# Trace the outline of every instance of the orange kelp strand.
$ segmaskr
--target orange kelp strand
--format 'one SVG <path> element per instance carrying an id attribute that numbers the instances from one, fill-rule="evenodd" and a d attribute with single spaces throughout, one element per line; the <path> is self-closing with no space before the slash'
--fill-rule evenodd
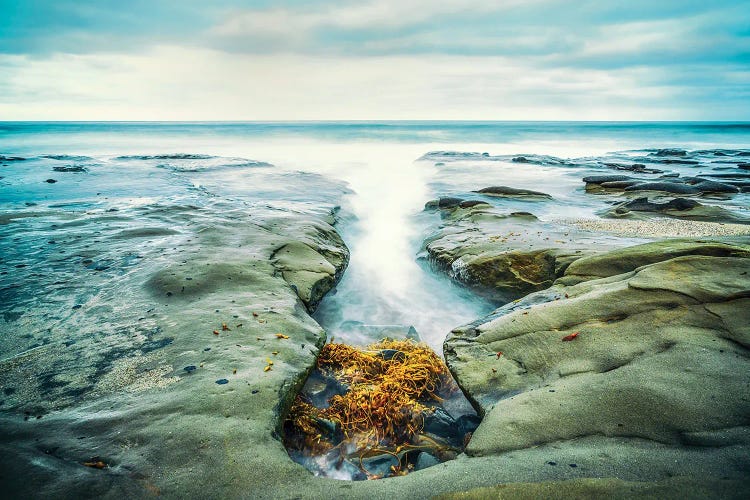
<path id="1" fill-rule="evenodd" d="M 330 397 L 328 409 L 316 408 L 297 396 L 287 419 L 287 426 L 294 435 L 301 436 L 295 446 L 303 445 L 300 451 L 312 453 L 321 446 L 319 422 L 323 419 L 338 425 L 344 440 L 336 446 L 352 455 L 361 455 L 375 448 L 390 448 L 397 449 L 416 445 L 424 424 L 424 414 L 433 410 L 426 404 L 441 400 L 436 395 L 441 389 L 452 388 L 447 368 L 440 358 L 427 345 L 408 340 L 399 341 L 386 339 L 362 349 L 343 344 L 326 344 L 318 357 L 318 367 L 350 387 L 345 394 Z"/>

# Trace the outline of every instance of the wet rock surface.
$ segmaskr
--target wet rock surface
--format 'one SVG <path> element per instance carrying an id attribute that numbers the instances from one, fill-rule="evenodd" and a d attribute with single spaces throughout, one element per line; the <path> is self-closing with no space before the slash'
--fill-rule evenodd
<path id="1" fill-rule="evenodd" d="M 713 456 L 730 476 L 740 474 L 735 453 L 750 448 L 750 400 L 743 395 L 750 380 L 749 349 L 750 248 L 747 242 L 730 244 L 703 242 L 662 242 L 617 250 L 573 262 L 558 285 L 500 309 L 486 319 L 455 330 L 445 343 L 447 361 L 458 382 L 485 416 L 465 452 L 471 456 L 483 456 L 560 442 L 641 440 L 654 441 L 665 451 L 689 454 L 692 446 L 711 446 L 718 453 Z"/>
<path id="2" fill-rule="evenodd" d="M 551 199 L 552 197 L 548 194 L 533 190 L 513 188 L 506 186 L 491 186 L 476 191 L 476 192 L 487 196 L 506 197 L 513 197 L 536 198 Z"/>
<path id="3" fill-rule="evenodd" d="M 424 246 L 427 259 L 434 267 L 499 304 L 517 299 L 529 293 L 547 288 L 560 276 L 571 262 L 591 252 L 592 245 L 588 235 L 564 226 L 543 222 L 529 212 L 504 212 L 487 204 L 473 205 L 465 208 L 458 203 L 440 208 L 444 221 L 439 231 L 426 241 Z M 437 204 L 428 204 L 428 210 L 432 205 L 441 206 Z"/>
<path id="4" fill-rule="evenodd" d="M 654 214 L 690 220 L 724 223 L 750 223 L 750 217 L 740 215 L 719 206 L 706 205 L 696 200 L 687 198 L 666 198 L 664 202 L 651 201 L 646 196 L 628 201 L 622 202 L 602 212 L 603 216 L 615 218 L 638 218 L 645 219 Z"/>

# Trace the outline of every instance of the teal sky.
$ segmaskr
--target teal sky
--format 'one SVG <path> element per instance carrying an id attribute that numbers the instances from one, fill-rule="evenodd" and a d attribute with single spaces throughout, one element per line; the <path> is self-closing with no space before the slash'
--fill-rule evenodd
<path id="1" fill-rule="evenodd" d="M 746 1 L 643 1 L 473 0 L 289 1 L 99 0 L 0 0 L 0 120 L 290 120 L 323 119 L 652 120 L 750 120 L 750 3 Z"/>

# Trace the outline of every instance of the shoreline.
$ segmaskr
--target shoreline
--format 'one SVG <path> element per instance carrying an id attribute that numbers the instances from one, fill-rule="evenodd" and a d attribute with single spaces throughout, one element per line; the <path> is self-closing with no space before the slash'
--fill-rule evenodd
<path id="1" fill-rule="evenodd" d="M 554 219 L 560 191 L 569 190 L 587 209 L 609 200 L 588 195 L 570 172 L 545 200 L 525 200 L 536 169 L 469 153 L 436 174 L 454 199 L 419 215 L 431 221 L 423 252 L 442 265 L 437 270 L 470 291 L 494 291 L 498 309 L 452 331 L 443 353 L 457 381 L 484 416 L 465 453 L 453 460 L 400 477 L 355 483 L 315 477 L 290 459 L 279 438 L 280 424 L 330 335 L 310 316 L 322 297 L 336 286 L 350 257 L 336 227 L 337 211 L 323 212 L 313 199 L 302 206 L 265 206 L 270 180 L 297 194 L 309 189 L 310 175 L 276 175 L 271 167 L 237 167 L 259 194 L 234 191 L 227 196 L 224 183 L 238 174 L 212 178 L 198 158 L 174 154 L 165 160 L 130 157 L 129 162 L 154 162 L 148 178 L 203 180 L 184 183 L 191 199 L 160 197 L 133 207 L 118 199 L 88 212 L 64 208 L 43 218 L 17 212 L 0 229 L 18 244 L 3 281 L 18 306 L 2 319 L 16 335 L 19 355 L 0 360 L 3 397 L 0 481 L 12 493 L 49 497 L 128 497 L 379 498 L 428 498 L 441 494 L 492 495 L 503 488 L 527 493 L 552 488 L 561 494 L 627 494 L 633 490 L 690 495 L 700 474 L 715 491 L 747 490 L 748 430 L 740 415 L 747 405 L 739 394 L 747 369 L 750 246 L 740 239 L 750 233 L 750 226 L 669 219 Z M 106 166 L 94 165 L 86 172 L 63 171 L 53 188 L 40 176 L 34 187 L 64 199 L 66 183 L 99 183 Z M 513 190 L 496 190 L 494 199 L 477 192 L 489 171 L 502 178 L 510 167 L 531 174 Z M 317 190 L 345 197 L 345 185 L 317 177 Z M 645 245 L 612 234 L 659 240 Z M 592 160 L 580 172 L 604 168 Z M 35 352 L 23 348 L 34 342 L 46 343 Z M 713 241 L 670 240 L 665 238 L 709 238 Z M 524 161 L 550 161 L 529 155 Z"/>

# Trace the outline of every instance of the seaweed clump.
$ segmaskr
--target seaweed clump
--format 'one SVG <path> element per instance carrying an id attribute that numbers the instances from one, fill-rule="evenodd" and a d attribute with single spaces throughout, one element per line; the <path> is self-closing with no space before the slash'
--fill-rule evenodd
<path id="1" fill-rule="evenodd" d="M 425 422 L 433 416 L 444 398 L 458 391 L 444 363 L 427 345 L 408 340 L 384 340 L 361 349 L 336 343 L 326 344 L 318 357 L 317 371 L 310 378 L 317 381 L 324 396 L 317 395 L 316 406 L 310 380 L 301 394 L 297 396 L 284 423 L 284 439 L 291 456 L 320 474 L 347 479 L 370 479 L 393 475 L 403 475 L 414 469 L 420 452 L 429 452 L 433 463 L 454 457 L 460 449 L 464 436 L 460 436 L 459 443 L 425 431 Z"/>

